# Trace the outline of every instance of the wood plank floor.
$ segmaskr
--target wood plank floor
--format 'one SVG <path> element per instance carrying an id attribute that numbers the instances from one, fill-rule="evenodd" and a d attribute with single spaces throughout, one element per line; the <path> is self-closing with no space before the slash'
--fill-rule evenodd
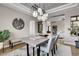
<path id="1" fill-rule="evenodd" d="M 4 53 L 8 53 L 17 49 L 22 47 L 26 45 L 25 43 L 22 43 L 15 45 L 13 49 L 9 48 L 10 47 L 5 48 L 4 52 L 3 54 L 3 49 L 0 49 L 0 55 L 3 55 Z M 73 56 L 79 56 L 79 49 L 74 46 L 65 44 L 63 44 L 71 47 L 72 55 Z"/>
<path id="2" fill-rule="evenodd" d="M 79 56 L 79 49 L 73 46 L 71 46 L 72 54 L 74 56 Z"/>
<path id="3" fill-rule="evenodd" d="M 0 49 L 0 55 L 3 55 L 4 53 L 8 53 L 15 50 L 20 48 L 26 45 L 25 43 L 22 43 L 15 45 L 12 49 L 8 47 L 5 48 L 3 53 L 3 49 Z"/>
<path id="4" fill-rule="evenodd" d="M 79 56 L 79 48 L 76 48 L 76 47 L 72 45 L 64 44 L 65 45 L 70 46 L 71 47 L 72 55 L 73 56 Z"/>
<path id="5" fill-rule="evenodd" d="M 63 41 L 64 39 L 62 41 L 62 39 L 58 41 L 58 43 L 68 46 L 72 47 L 71 48 L 72 56 L 79 56 L 79 49 L 72 45 L 62 43 L 65 41 Z"/>

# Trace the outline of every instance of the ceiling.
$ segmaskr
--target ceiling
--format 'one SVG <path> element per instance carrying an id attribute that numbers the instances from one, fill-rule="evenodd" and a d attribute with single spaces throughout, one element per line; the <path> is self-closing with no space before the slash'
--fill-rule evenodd
<path id="1" fill-rule="evenodd" d="M 64 10 L 68 10 L 66 9 L 71 8 L 77 6 L 77 4 L 71 3 L 72 4 L 66 3 L 21 3 L 22 5 L 32 10 L 32 6 L 35 4 L 41 7 L 42 9 L 46 10 L 46 11 L 49 15 L 48 19 L 54 18 L 58 19 L 56 18 L 60 16 L 63 16 L 59 18 L 62 18 L 63 18 L 63 17 L 65 14 L 63 12 L 56 15 L 52 13 L 58 12 L 62 10 L 63 11 Z M 60 20 L 61 19 L 59 19 L 59 20 Z"/>
<path id="2" fill-rule="evenodd" d="M 23 5 L 31 9 L 32 5 L 36 4 L 37 5 L 41 7 L 42 9 L 49 10 L 53 8 L 55 8 L 66 4 L 68 3 L 20 3 Z"/>
<path id="3" fill-rule="evenodd" d="M 69 10 L 67 9 L 75 7 L 79 4 L 75 3 L 40 3 L 40 7 L 43 9 L 44 8 L 48 14 L 49 14 L 48 19 L 55 18 L 61 16 L 65 15 L 64 14 L 64 10 Z M 11 4 L 7 3 L 5 4 L 1 4 L 3 5 L 13 9 L 20 12 L 24 14 L 26 14 L 30 16 L 32 16 L 32 5 L 37 4 L 39 7 L 39 3 L 13 3 Z"/>

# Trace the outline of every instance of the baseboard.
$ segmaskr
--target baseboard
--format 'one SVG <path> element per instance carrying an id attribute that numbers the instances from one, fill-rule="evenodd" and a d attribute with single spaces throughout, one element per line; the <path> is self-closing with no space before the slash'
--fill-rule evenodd
<path id="1" fill-rule="evenodd" d="M 64 42 L 64 44 L 67 44 L 75 46 L 75 41 L 74 43 L 72 42 Z"/>

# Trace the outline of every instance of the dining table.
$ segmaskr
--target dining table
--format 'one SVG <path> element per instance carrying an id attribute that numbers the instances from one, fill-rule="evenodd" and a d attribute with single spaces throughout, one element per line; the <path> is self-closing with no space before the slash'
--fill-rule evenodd
<path id="1" fill-rule="evenodd" d="M 43 36 L 36 35 L 38 36 L 33 36 L 25 37 L 21 38 L 23 42 L 25 42 L 27 46 L 27 56 L 30 56 L 29 51 L 29 46 L 33 47 L 33 56 L 35 56 L 35 48 L 38 47 L 37 52 L 37 56 L 40 56 L 40 44 L 41 44 L 45 42 L 49 40 L 48 39 L 45 35 L 45 37 Z"/>

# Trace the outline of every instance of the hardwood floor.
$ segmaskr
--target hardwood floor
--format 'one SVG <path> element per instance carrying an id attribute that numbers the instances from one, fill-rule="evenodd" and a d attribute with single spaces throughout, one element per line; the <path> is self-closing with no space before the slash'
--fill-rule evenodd
<path id="1" fill-rule="evenodd" d="M 59 42 L 58 43 L 68 46 L 72 47 L 71 48 L 72 56 L 79 56 L 79 49 L 72 45 L 66 44 L 63 43 L 63 40 L 59 40 Z"/>
<path id="2" fill-rule="evenodd" d="M 74 56 L 79 56 L 79 49 L 73 46 L 71 46 L 72 54 Z"/>
<path id="3" fill-rule="evenodd" d="M 26 45 L 25 43 L 21 43 L 16 45 L 12 48 L 14 49 L 12 49 L 8 47 L 4 49 L 4 53 L 3 53 L 3 49 L 0 49 L 0 55 L 4 55 L 2 54 L 6 53 L 13 51 L 22 47 Z M 71 47 L 72 55 L 73 56 L 79 56 L 79 49 L 74 46 L 66 44 L 63 44 Z"/>
<path id="4" fill-rule="evenodd" d="M 77 48 L 74 46 L 66 44 L 63 44 L 71 47 L 72 55 L 73 56 L 79 56 L 79 48 Z"/>
<path id="5" fill-rule="evenodd" d="M 17 49 L 22 47 L 26 45 L 25 43 L 21 43 L 16 45 L 11 49 L 10 47 L 4 48 L 4 52 L 3 53 L 3 49 L 0 49 L 0 55 L 3 55 L 5 53 L 8 53 Z"/>

